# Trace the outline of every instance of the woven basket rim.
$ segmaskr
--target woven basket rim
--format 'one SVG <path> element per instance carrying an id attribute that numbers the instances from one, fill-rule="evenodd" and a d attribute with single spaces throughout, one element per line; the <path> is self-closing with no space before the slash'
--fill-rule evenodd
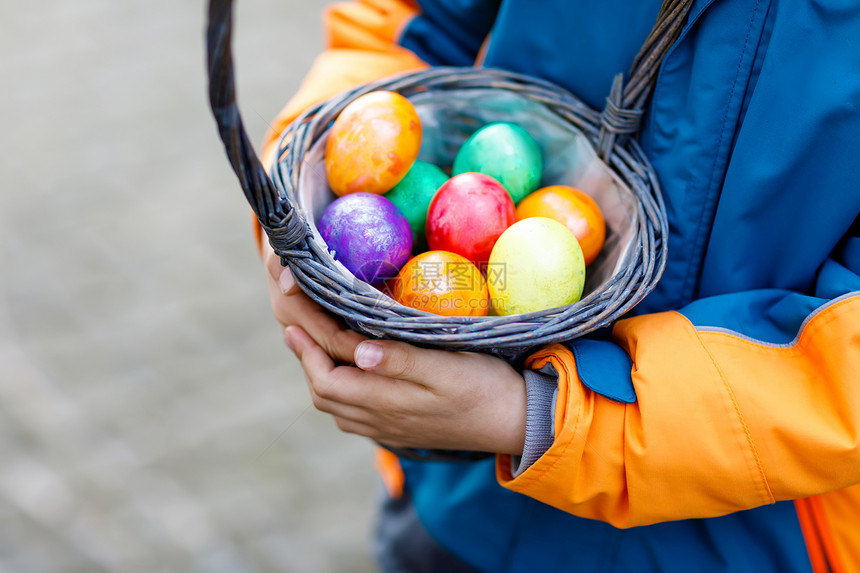
<path id="1" fill-rule="evenodd" d="M 287 127 L 279 137 L 275 163 L 270 168 L 270 176 L 279 192 L 285 212 L 291 210 L 305 230 L 300 244 L 276 250 L 293 271 L 299 285 L 313 299 L 367 333 L 431 345 L 466 347 L 500 350 L 573 338 L 607 325 L 633 307 L 654 287 L 665 264 L 666 228 L 665 216 L 656 176 L 637 142 L 631 138 L 620 139 L 613 147 L 606 163 L 610 170 L 635 196 L 638 219 L 634 248 L 628 251 L 630 263 L 603 285 L 571 305 L 516 315 L 477 317 L 444 317 L 401 305 L 363 281 L 343 275 L 341 269 L 333 265 L 324 245 L 317 244 L 299 206 L 297 190 L 304 160 L 312 146 L 326 133 L 334 117 L 349 103 L 367 92 L 383 89 L 409 95 L 434 90 L 493 89 L 508 90 L 543 106 L 580 131 L 596 149 L 600 132 L 600 115 L 571 93 L 548 81 L 498 69 L 436 67 L 421 71 L 401 74 L 358 87 L 333 97 L 307 110 Z"/>

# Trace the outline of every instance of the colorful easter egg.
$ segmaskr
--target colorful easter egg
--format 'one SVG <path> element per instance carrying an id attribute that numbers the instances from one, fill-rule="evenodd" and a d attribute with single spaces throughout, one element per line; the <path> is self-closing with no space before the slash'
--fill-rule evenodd
<path id="1" fill-rule="evenodd" d="M 412 167 L 403 179 L 385 195 L 406 217 L 409 222 L 413 232 L 413 250 L 423 250 L 426 245 L 425 232 L 428 208 L 432 199 L 439 187 L 448 180 L 448 176 L 437 166 L 423 161 L 415 161 Z"/>
<path id="2" fill-rule="evenodd" d="M 501 183 L 510 194 L 515 204 L 539 187 L 542 174 L 543 162 L 540 148 L 533 138 L 522 128 L 512 123 L 494 123 L 483 127 L 476 132 L 465 142 L 456 155 L 453 167 L 453 175 L 468 172 L 478 172 L 491 176 Z"/>
<path id="3" fill-rule="evenodd" d="M 581 250 L 575 236 L 562 224 L 547 217 L 533 217 L 515 223 L 500 236 L 491 254 L 487 269 L 487 279 L 493 310 L 500 315 L 519 314 L 558 307 L 574 303 L 580 299 L 585 281 L 585 265 Z"/>
<path id="4" fill-rule="evenodd" d="M 502 185 L 490 176 L 477 173 L 463 173 L 448 180 L 436 193 L 428 210 L 426 233 L 430 249 L 450 251 L 463 256 L 479 266 L 486 263 L 497 239 L 515 220 L 515 208 L 512 200 Z"/>
<path id="5" fill-rule="evenodd" d="M 604 218 L 600 209 L 594 199 L 579 189 L 561 185 L 555 185 L 542 188 L 529 195 L 517 206 L 516 215 L 518 221 L 532 217 L 548 217 L 565 225 L 576 237 L 582 250 L 585 264 L 589 265 L 598 255 L 603 246 L 606 230 Z"/>
<path id="6" fill-rule="evenodd" d="M 412 245 L 412 232 L 408 222 L 393 203 L 379 195 L 368 193 L 353 193 L 335 200 L 325 210 L 317 225 L 319 232 L 336 259 L 358 278 L 372 284 L 378 284 L 395 276 L 411 255 Z"/>
<path id="7" fill-rule="evenodd" d="M 339 196 L 357 192 L 384 193 L 396 185 L 406 174 L 417 157 L 421 145 L 422 131 L 420 119 L 413 105 L 404 97 L 398 93 L 386 91 L 374 91 L 359 97 L 345 107 L 334 122 L 326 142 L 325 167 L 330 187 Z"/>
<path id="8" fill-rule="evenodd" d="M 489 309 L 489 297 L 486 282 L 480 270 L 469 260 L 457 254 L 445 251 L 428 251 L 412 258 L 403 267 L 394 281 L 392 292 L 393 298 L 400 304 L 442 316 L 487 316 Z"/>

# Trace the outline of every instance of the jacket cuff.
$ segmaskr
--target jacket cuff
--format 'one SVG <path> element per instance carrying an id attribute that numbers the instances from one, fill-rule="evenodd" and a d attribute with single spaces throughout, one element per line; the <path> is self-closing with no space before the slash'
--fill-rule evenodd
<path id="1" fill-rule="evenodd" d="M 500 484 L 510 489 L 512 484 L 523 480 L 528 481 L 533 465 L 542 465 L 549 454 L 551 458 L 556 439 L 563 432 L 565 416 L 569 400 L 573 398 L 574 402 L 579 402 L 581 398 L 569 396 L 571 392 L 578 395 L 582 395 L 582 388 L 578 381 L 572 351 L 562 344 L 553 344 L 545 347 L 530 356 L 526 361 L 524 373 L 527 383 L 527 399 L 526 442 L 522 458 L 527 458 L 525 462 L 512 456 L 501 454 L 497 455 L 496 474 Z M 540 391 L 534 384 L 538 375 L 544 377 L 541 381 L 546 383 L 546 377 L 550 378 L 554 387 L 549 409 L 546 413 L 550 417 L 549 428 L 551 433 L 547 442 L 545 435 L 540 439 L 541 432 L 537 431 L 538 427 L 546 428 L 538 425 L 538 403 L 542 400 L 537 395 Z"/>
<path id="2" fill-rule="evenodd" d="M 551 443 L 537 458 L 527 465 L 521 462 L 514 464 L 513 456 L 501 454 L 497 456 L 497 478 L 500 484 L 510 489 L 517 490 L 512 485 L 522 482 L 530 482 L 535 467 L 544 465 L 548 458 L 553 458 L 558 447 L 556 439 L 566 431 L 565 421 L 568 409 L 572 406 L 573 410 L 577 410 L 582 399 L 583 387 L 579 383 L 572 351 L 566 346 L 561 344 L 552 344 L 540 350 L 529 357 L 525 365 L 525 373 L 533 372 L 552 377 L 556 385 L 549 413 L 551 420 Z M 528 404 L 530 397 L 527 385 L 527 409 L 532 407 Z M 527 411 L 527 439 L 529 432 L 529 415 Z M 571 418 L 578 419 L 575 413 Z M 524 446 L 524 457 L 527 450 Z"/>
<path id="3" fill-rule="evenodd" d="M 525 442 L 522 456 L 510 456 L 510 465 L 507 472 L 514 480 L 522 475 L 552 447 L 556 434 L 556 414 L 559 389 L 559 373 L 554 365 L 556 361 L 547 361 L 546 357 L 553 354 L 553 347 L 548 347 L 530 357 L 527 365 L 533 369 L 524 371 L 527 394 L 527 413 Z M 566 385 L 576 385 L 581 392 L 583 387 L 611 400 L 622 403 L 632 403 L 636 401 L 636 393 L 632 382 L 631 371 L 632 361 L 625 351 L 613 342 L 604 340 L 578 339 L 562 345 L 553 345 L 556 353 L 563 349 L 569 358 L 570 376 L 565 376 Z"/>
<path id="4" fill-rule="evenodd" d="M 527 407 L 526 430 L 524 449 L 522 456 L 511 456 L 511 470 L 514 476 L 518 476 L 529 467 L 551 447 L 554 439 L 554 425 L 553 414 L 558 386 L 558 375 L 550 364 L 539 371 L 529 370 L 524 371 L 527 396 Z"/>

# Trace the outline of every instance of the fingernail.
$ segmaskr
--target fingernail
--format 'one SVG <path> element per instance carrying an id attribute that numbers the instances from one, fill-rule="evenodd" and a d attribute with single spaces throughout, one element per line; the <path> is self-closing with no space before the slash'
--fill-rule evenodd
<path id="1" fill-rule="evenodd" d="M 287 327 L 284 331 L 284 341 L 286 345 L 291 351 L 296 352 L 295 344 L 292 335 L 293 331 L 293 327 Z"/>
<path id="2" fill-rule="evenodd" d="M 375 367 L 381 363 L 383 356 L 383 350 L 379 345 L 368 342 L 363 342 L 356 347 L 355 356 L 356 365 L 363 369 L 367 369 Z"/>
<path id="3" fill-rule="evenodd" d="M 295 281 L 289 268 L 287 267 L 282 270 L 279 276 L 278 283 L 281 290 L 282 294 L 286 294 L 292 289 L 295 284 Z"/>

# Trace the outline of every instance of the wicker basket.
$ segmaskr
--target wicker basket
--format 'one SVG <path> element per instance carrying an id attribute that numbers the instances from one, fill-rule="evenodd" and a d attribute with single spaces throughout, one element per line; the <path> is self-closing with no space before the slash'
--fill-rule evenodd
<path id="1" fill-rule="evenodd" d="M 665 1 L 653 30 L 633 64 L 626 87 L 622 85 L 622 75 L 617 76 L 603 113 L 593 110 L 569 92 L 546 81 L 499 70 L 468 68 L 436 68 L 382 80 L 344 93 L 310 109 L 291 124 L 280 139 L 276 163 L 267 174 L 246 135 L 236 103 L 230 40 L 232 23 L 230 0 L 210 1 L 208 44 L 211 105 L 229 158 L 247 198 L 283 264 L 288 265 L 301 289 L 322 306 L 343 318 L 353 328 L 372 337 L 395 339 L 430 347 L 489 352 L 513 361 L 537 345 L 569 340 L 609 325 L 630 310 L 654 288 L 666 264 L 667 222 L 656 175 L 633 137 L 639 126 L 644 104 L 650 92 L 662 57 L 679 34 L 689 8 L 689 0 Z M 604 262 L 600 280 L 590 281 L 580 302 L 559 308 L 511 316 L 471 317 L 442 317 L 403 306 L 355 277 L 333 259 L 315 227 L 313 215 L 324 201 L 312 185 L 316 161 L 321 160 L 321 146 L 333 121 L 349 102 L 366 93 L 381 89 L 399 92 L 419 105 L 422 100 L 438 107 L 491 89 L 541 110 L 542 114 L 582 136 L 601 159 L 608 174 L 630 207 L 624 228 L 613 229 L 609 221 L 609 235 L 624 236 L 626 241 Z M 462 141 L 469 133 L 453 130 L 456 141 Z"/>

